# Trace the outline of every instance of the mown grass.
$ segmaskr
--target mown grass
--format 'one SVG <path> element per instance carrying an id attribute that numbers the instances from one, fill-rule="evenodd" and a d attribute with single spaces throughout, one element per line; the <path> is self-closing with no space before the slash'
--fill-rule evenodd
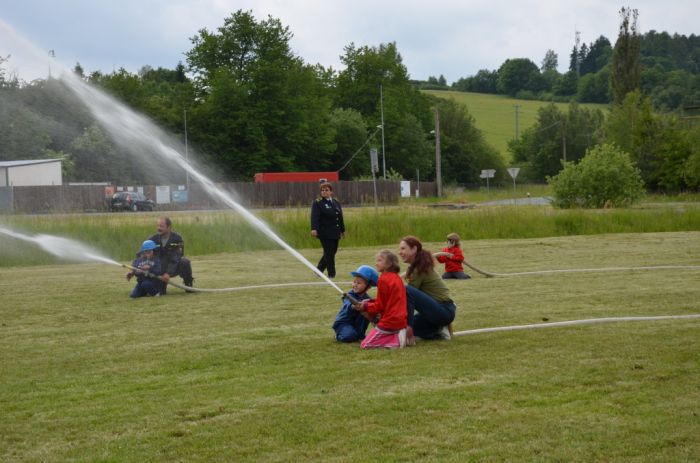
<path id="1" fill-rule="evenodd" d="M 551 103 L 542 101 L 514 99 L 503 95 L 483 94 L 467 92 L 431 90 L 424 92 L 443 98 L 452 98 L 466 106 L 475 119 L 476 125 L 484 134 L 486 141 L 500 152 L 503 159 L 509 162 L 511 156 L 507 148 L 509 141 L 515 138 L 515 105 L 519 106 L 518 115 L 518 126 L 520 134 L 526 129 L 535 124 L 537 117 L 537 111 L 541 107 Z M 587 103 L 580 106 L 599 109 L 607 113 L 609 106 L 604 104 L 593 104 Z M 554 103 L 562 111 L 568 111 L 568 103 Z"/>
<path id="2" fill-rule="evenodd" d="M 505 206 L 455 210 L 405 202 L 399 206 L 352 208 L 345 209 L 347 235 L 340 246 L 364 246 L 394 244 L 407 234 L 414 234 L 427 241 L 442 241 L 449 232 L 457 232 L 464 240 L 524 238 L 612 233 L 661 232 L 700 230 L 700 207 L 696 204 L 659 204 L 628 209 L 590 210 L 559 210 L 538 206 Z M 30 216 L 6 216 L 0 219 L 0 225 L 30 235 L 38 233 L 62 236 L 89 244 L 111 258 L 122 261 L 130 260 L 142 241 L 155 232 L 156 213 L 117 214 Z M 171 213 L 175 229 L 185 237 L 187 254 L 192 256 L 249 250 L 273 250 L 279 247 L 232 211 L 208 212 Z M 308 209 L 258 210 L 258 215 L 289 244 L 296 248 L 318 247 L 318 241 L 310 236 Z M 54 263 L 55 259 L 30 245 L 0 235 L 1 251 L 0 266 Z"/>
<path id="3" fill-rule="evenodd" d="M 699 320 L 624 323 L 465 336 L 450 342 L 425 342 L 406 350 L 361 352 L 356 345 L 335 344 L 330 326 L 340 302 L 337 293 L 328 286 L 187 295 L 174 289 L 167 297 L 130 300 L 122 269 L 106 265 L 88 264 L 0 268 L 0 378 L 0 461 L 44 461 L 185 462 L 208 461 L 567 461 L 691 462 L 700 459 Z M 448 282 L 459 308 L 456 330 L 596 317 L 700 313 L 700 275 L 699 271 L 660 270 L 611 273 L 558 274 Z M 569 268 L 698 264 L 700 232 L 683 232 L 468 241 L 464 249 L 471 262 L 496 272 Z M 196 281 L 200 288 L 317 280 L 283 250 L 200 255 L 194 259 Z M 340 281 L 360 263 L 370 263 L 379 247 L 342 247 L 338 256 Z M 311 261 L 319 257 L 319 249 L 301 250 Z"/>

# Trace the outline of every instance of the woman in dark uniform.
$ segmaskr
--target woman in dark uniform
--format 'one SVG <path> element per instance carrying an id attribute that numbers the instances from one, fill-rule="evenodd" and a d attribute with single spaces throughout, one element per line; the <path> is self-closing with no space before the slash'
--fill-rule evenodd
<path id="1" fill-rule="evenodd" d="M 320 183 L 320 196 L 312 202 L 311 215 L 311 234 L 319 239 L 323 248 L 323 255 L 316 267 L 323 273 L 327 268 L 329 278 L 334 278 L 336 274 L 335 263 L 335 255 L 337 251 L 340 238 L 344 236 L 345 230 L 341 205 L 338 201 L 332 198 L 333 192 L 332 186 L 329 182 Z"/>

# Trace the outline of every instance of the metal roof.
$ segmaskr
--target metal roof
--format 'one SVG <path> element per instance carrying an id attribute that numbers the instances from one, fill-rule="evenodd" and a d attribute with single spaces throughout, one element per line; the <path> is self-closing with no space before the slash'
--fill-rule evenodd
<path id="1" fill-rule="evenodd" d="M 43 159 L 39 160 L 26 160 L 4 161 L 0 161 L 0 167 L 13 167 L 39 164 L 53 162 L 61 162 L 61 159 Z"/>

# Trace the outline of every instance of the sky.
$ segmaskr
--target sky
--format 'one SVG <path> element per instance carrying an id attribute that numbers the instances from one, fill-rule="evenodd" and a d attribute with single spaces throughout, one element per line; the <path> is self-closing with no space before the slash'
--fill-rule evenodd
<path id="1" fill-rule="evenodd" d="M 448 83 L 473 75 L 480 69 L 496 70 L 507 58 L 529 58 L 539 66 L 547 50 L 552 49 L 558 54 L 560 71 L 566 71 L 577 30 L 583 43 L 589 44 L 603 34 L 614 44 L 619 28 L 619 8 L 628 6 L 639 10 L 638 30 L 643 33 L 652 30 L 688 35 L 700 33 L 697 0 L 641 0 L 623 3 L 601 0 L 545 0 L 535 1 L 473 0 L 445 0 L 435 3 L 426 0 L 78 0 L 0 0 L 0 57 L 11 55 L 4 68 L 23 77 L 22 49 L 7 37 L 11 30 L 47 53 L 52 50 L 56 60 L 72 69 L 78 61 L 87 73 L 97 70 L 108 73 L 122 68 L 135 73 L 144 65 L 173 69 L 181 61 L 186 64 L 184 53 L 192 47 L 190 39 L 204 28 L 212 32 L 223 25 L 224 19 L 239 9 L 250 11 L 259 20 L 272 16 L 288 27 L 293 35 L 290 44 L 294 53 L 308 63 L 342 69 L 340 58 L 348 44 L 374 46 L 395 41 L 411 78 L 420 80 L 443 75 Z"/>

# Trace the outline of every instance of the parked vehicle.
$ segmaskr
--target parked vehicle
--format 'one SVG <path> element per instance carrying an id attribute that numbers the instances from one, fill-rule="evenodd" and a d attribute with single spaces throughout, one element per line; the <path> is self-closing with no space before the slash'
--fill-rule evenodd
<path id="1" fill-rule="evenodd" d="M 139 211 L 153 211 L 155 208 L 155 202 L 149 199 L 141 193 L 137 192 L 116 192 L 111 199 L 110 209 L 113 211 L 128 210 L 136 212 Z"/>

